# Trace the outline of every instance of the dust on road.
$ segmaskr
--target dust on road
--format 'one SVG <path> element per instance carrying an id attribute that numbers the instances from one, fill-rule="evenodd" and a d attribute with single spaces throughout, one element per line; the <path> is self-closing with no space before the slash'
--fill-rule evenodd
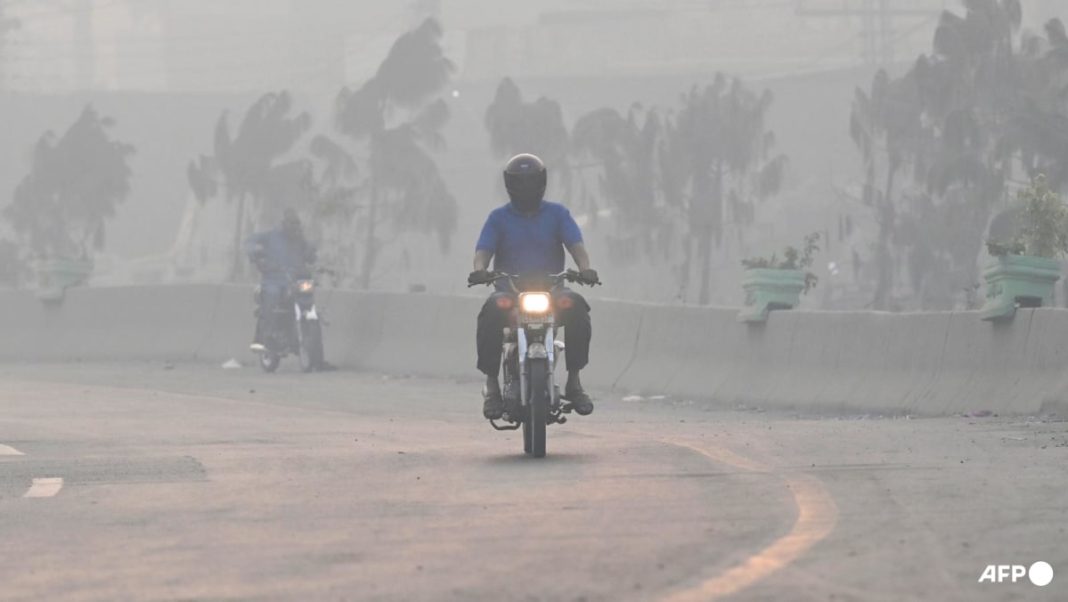
<path id="1" fill-rule="evenodd" d="M 1028 563 L 1041 559 L 1068 571 L 1064 494 L 1068 440 L 1067 423 L 1024 418 L 856 419 L 724 410 L 680 401 L 624 402 L 622 393 L 603 393 L 595 415 L 550 429 L 548 459 L 525 459 L 517 435 L 492 432 L 480 418 L 477 385 L 350 373 L 262 375 L 251 370 L 224 371 L 211 366 L 135 364 L 0 365 L 0 443 L 24 454 L 0 456 L 0 599 L 557 600 L 807 599 L 818 600 L 1056 600 L 1065 598 L 1064 579 L 1049 586 L 977 584 L 987 563 Z M 63 478 L 63 486 L 52 498 L 23 498 L 35 478 Z"/>

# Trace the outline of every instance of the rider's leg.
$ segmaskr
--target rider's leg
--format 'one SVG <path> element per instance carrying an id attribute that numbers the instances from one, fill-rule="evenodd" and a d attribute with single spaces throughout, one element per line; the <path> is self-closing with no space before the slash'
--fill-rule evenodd
<path id="1" fill-rule="evenodd" d="M 476 339 L 478 358 L 477 367 L 485 375 L 495 378 L 499 375 L 501 364 L 501 358 L 504 339 L 504 328 L 508 326 L 508 316 L 513 300 L 512 296 L 505 293 L 497 292 L 490 296 L 484 304 L 478 316 Z"/>
<path id="2" fill-rule="evenodd" d="M 503 414 L 504 408 L 499 381 L 499 376 L 504 338 L 503 330 L 508 324 L 509 311 L 513 300 L 511 295 L 498 292 L 490 296 L 482 307 L 478 317 L 476 339 L 478 358 L 477 367 L 487 378 L 484 390 L 484 417 L 491 419 L 498 418 Z"/>
<path id="3" fill-rule="evenodd" d="M 564 398 L 571 402 L 578 414 L 587 415 L 593 411 L 593 403 L 582 387 L 579 373 L 588 364 L 590 344 L 592 336 L 592 325 L 590 317 L 590 307 L 582 296 L 568 289 L 561 289 L 554 294 L 558 323 L 564 327 L 566 344 L 565 361 L 568 373 L 568 379 L 565 388 Z"/>
<path id="4" fill-rule="evenodd" d="M 285 285 L 268 281 L 266 281 L 261 284 L 258 302 L 256 327 L 253 345 L 262 347 L 263 341 L 263 337 L 270 326 L 269 322 L 273 317 L 274 310 L 278 307 L 284 294 Z"/>

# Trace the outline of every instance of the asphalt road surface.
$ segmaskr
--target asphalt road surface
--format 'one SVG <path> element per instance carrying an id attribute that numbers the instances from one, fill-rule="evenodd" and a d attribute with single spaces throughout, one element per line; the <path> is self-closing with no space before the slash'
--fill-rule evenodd
<path id="1" fill-rule="evenodd" d="M 1068 600 L 1068 423 L 1045 417 L 957 417 L 933 419 L 812 416 L 721 408 L 678 400 L 636 400 L 601 392 L 595 415 L 550 428 L 547 459 L 524 458 L 518 434 L 493 432 L 481 418 L 477 384 L 348 373 L 263 375 L 252 369 L 224 370 L 216 366 L 137 364 L 0 365 L 0 600 L 392 600 L 557 601 L 820 600 Z M 1040 588 L 1029 582 L 978 583 L 987 564 L 1029 565 L 1041 559 L 1054 567 L 1054 582 Z"/>

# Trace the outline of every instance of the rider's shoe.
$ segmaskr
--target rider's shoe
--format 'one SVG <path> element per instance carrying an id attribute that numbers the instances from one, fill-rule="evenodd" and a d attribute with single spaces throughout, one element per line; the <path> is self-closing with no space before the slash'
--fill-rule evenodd
<path id="1" fill-rule="evenodd" d="M 255 342 L 249 345 L 250 351 L 257 353 L 261 353 L 265 351 L 266 347 L 261 343 Z"/>
<path id="2" fill-rule="evenodd" d="M 591 398 L 580 385 L 566 388 L 562 398 L 570 403 L 575 412 L 582 416 L 587 416 L 591 414 L 595 408 Z"/>
<path id="3" fill-rule="evenodd" d="M 483 409 L 483 414 L 486 419 L 491 420 L 500 419 L 503 415 L 505 408 L 501 393 L 499 386 L 491 386 L 488 382 L 483 389 L 484 404 Z"/>

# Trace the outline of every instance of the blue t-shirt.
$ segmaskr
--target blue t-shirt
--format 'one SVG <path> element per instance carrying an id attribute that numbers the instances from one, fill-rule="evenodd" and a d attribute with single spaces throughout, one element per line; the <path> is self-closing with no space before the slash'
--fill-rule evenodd
<path id="1" fill-rule="evenodd" d="M 262 274 L 264 282 L 281 283 L 287 283 L 289 276 L 296 276 L 316 261 L 316 248 L 303 239 L 293 241 L 279 228 L 254 234 L 247 239 L 245 243 L 246 252 L 250 255 L 260 247 L 267 262 L 266 269 Z"/>
<path id="2" fill-rule="evenodd" d="M 583 242 L 582 232 L 566 207 L 561 204 L 543 201 L 537 213 L 524 216 L 509 203 L 492 211 L 484 225 L 476 247 L 476 251 L 488 251 L 494 254 L 494 270 L 512 274 L 524 274 L 537 273 L 542 274 L 563 272 L 565 265 L 565 247 Z"/>

